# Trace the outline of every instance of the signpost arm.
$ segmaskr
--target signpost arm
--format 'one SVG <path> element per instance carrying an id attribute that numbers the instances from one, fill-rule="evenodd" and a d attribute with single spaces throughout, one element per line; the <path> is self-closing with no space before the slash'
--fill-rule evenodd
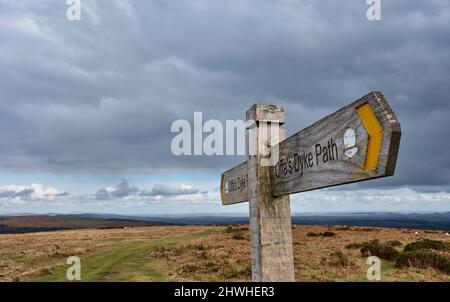
<path id="1" fill-rule="evenodd" d="M 278 127 L 284 123 L 284 107 L 277 105 L 254 104 L 247 112 L 247 121 L 254 140 L 249 141 L 249 149 L 253 148 L 254 153 L 249 150 L 248 171 L 250 218 L 252 266 L 252 281 L 294 281 L 294 272 L 291 217 L 289 195 L 276 197 L 272 196 L 270 180 L 270 166 L 261 164 L 271 155 L 266 156 L 271 147 L 276 145 L 285 138 L 285 131 Z M 278 135 L 274 135 L 272 130 L 274 126 L 279 130 Z"/>
<path id="2" fill-rule="evenodd" d="M 302 192 L 394 175 L 401 135 L 400 123 L 381 92 L 372 92 L 367 95 L 344 107 L 286 139 L 285 131 L 279 127 L 284 123 L 284 108 L 280 105 L 255 104 L 247 112 L 247 128 L 249 128 L 248 151 L 249 156 L 247 161 L 223 173 L 221 179 L 221 191 L 222 203 L 226 205 L 249 201 L 251 241 L 252 273 L 252 281 L 294 281 L 294 269 L 290 205 L 289 194 Z"/>

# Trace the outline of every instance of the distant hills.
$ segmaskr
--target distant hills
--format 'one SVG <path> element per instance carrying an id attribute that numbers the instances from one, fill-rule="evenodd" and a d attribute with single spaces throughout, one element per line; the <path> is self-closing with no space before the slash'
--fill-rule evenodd
<path id="1" fill-rule="evenodd" d="M 410 213 L 406 214 L 396 213 L 356 213 L 336 215 L 337 214 L 323 215 L 293 216 L 293 224 L 322 225 L 341 225 L 356 226 L 379 227 L 397 228 L 420 229 L 450 230 L 450 212 L 444 213 Z"/>
<path id="2" fill-rule="evenodd" d="M 155 221 L 141 221 L 126 219 L 103 218 L 85 217 L 77 215 L 44 215 L 32 216 L 28 215 L 26 216 L 8 216 L 0 217 L 0 233 L 24 233 L 76 229 L 82 229 L 93 228 L 100 229 L 119 228 L 144 226 L 167 225 L 167 223 Z"/>
<path id="3" fill-rule="evenodd" d="M 292 214 L 292 223 L 299 225 L 338 225 L 384 227 L 400 228 L 423 229 L 429 229 L 450 230 L 450 212 L 440 213 L 419 213 L 361 212 L 360 213 L 300 214 Z M 195 215 L 153 216 L 142 217 L 138 216 L 102 215 L 90 214 L 82 214 L 83 217 L 106 218 L 117 218 L 147 221 L 161 221 L 172 224 L 181 225 L 215 225 L 238 224 L 248 224 L 248 217 L 242 214 L 214 215 L 201 214 Z"/>
<path id="4" fill-rule="evenodd" d="M 36 216 L 30 215 L 8 216 L 0 216 L 0 233 L 20 233 L 74 229 L 97 228 L 115 228 L 164 225 L 215 225 L 248 224 L 248 217 L 241 214 L 229 215 L 184 215 L 162 216 L 129 216 L 109 214 L 92 214 L 58 215 L 53 214 Z M 338 225 L 357 226 L 378 227 L 424 229 L 450 230 L 450 212 L 444 213 L 411 213 L 407 214 L 395 213 L 354 213 L 332 214 L 294 214 L 292 218 L 293 224 L 302 225 Z"/>

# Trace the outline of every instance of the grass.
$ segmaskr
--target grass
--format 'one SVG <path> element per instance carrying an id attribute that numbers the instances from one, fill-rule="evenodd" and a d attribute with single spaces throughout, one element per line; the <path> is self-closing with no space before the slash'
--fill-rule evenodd
<path id="1" fill-rule="evenodd" d="M 82 263 L 83 281 L 119 281 L 128 280 L 132 281 L 141 279 L 148 280 L 163 281 L 165 278 L 161 272 L 167 271 L 167 268 L 157 269 L 162 264 L 157 265 L 147 257 L 147 252 L 160 245 L 166 245 L 171 243 L 163 240 L 159 241 L 137 243 L 123 244 L 101 254 L 81 259 Z M 65 266 L 52 276 L 45 277 L 40 281 L 61 281 L 65 280 Z"/>
<path id="2" fill-rule="evenodd" d="M 234 226 L 182 226 L 142 227 L 123 229 L 93 230 L 82 230 L 12 235 L 0 235 L 0 281 L 66 281 L 66 270 L 70 267 L 65 263 L 68 256 L 80 256 L 82 281 L 247 281 L 251 280 L 250 232 L 248 226 Z M 450 238 L 443 233 L 423 233 L 419 236 L 413 232 L 404 233 L 402 229 L 389 229 L 379 228 L 368 231 L 363 227 L 301 226 L 294 226 L 292 230 L 293 238 L 295 274 L 297 281 L 367 281 L 366 274 L 368 267 L 366 263 L 367 257 L 362 255 L 360 251 L 362 245 L 375 240 L 377 246 L 388 246 L 402 253 L 403 246 L 419 246 L 415 243 L 424 239 L 449 243 Z M 411 265 L 396 267 L 396 261 L 382 259 L 382 281 L 450 281 L 450 276 L 443 271 L 427 265 L 419 267 Z M 327 231 L 336 235 L 325 238 L 321 236 L 308 237 L 308 233 L 325 234 Z M 430 251 L 446 256 L 448 251 L 435 249 Z M 432 243 L 435 248 L 443 245 Z M 425 246 L 430 247 L 429 241 Z"/>
<path id="3" fill-rule="evenodd" d="M 151 240 L 132 242 L 118 243 L 111 248 L 94 255 L 81 258 L 82 268 L 82 281 L 173 281 L 167 273 L 172 269 L 171 264 L 167 262 L 158 260 L 151 256 L 151 252 L 162 247 L 173 247 L 192 240 L 204 237 L 212 233 L 209 231 L 204 232 L 180 238 L 173 239 Z M 66 274 L 67 266 L 61 265 L 52 270 L 47 274 L 32 281 L 66 281 Z"/>

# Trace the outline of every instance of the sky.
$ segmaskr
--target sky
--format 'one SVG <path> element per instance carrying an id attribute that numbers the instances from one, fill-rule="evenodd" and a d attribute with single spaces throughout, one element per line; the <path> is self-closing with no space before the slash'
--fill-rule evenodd
<path id="1" fill-rule="evenodd" d="M 367 17 L 368 6 L 365 0 L 222 0 L 81 0 L 81 20 L 68 21 L 66 0 L 0 0 L 0 214 L 25 213 L 108 213 L 144 215 L 211 213 L 248 213 L 248 204 L 222 207 L 219 192 L 220 173 L 245 160 L 244 156 L 174 156 L 170 148 L 172 139 L 171 124 L 178 119 L 193 120 L 194 111 L 202 112 L 205 119 L 245 119 L 245 111 L 255 102 L 283 104 L 286 109 L 286 129 L 289 136 L 373 90 L 382 91 L 402 124 L 402 138 L 395 176 L 336 188 L 291 195 L 292 212 L 429 211 L 450 211 L 450 120 L 450 0 L 381 1 L 381 21 L 369 21 Z"/>

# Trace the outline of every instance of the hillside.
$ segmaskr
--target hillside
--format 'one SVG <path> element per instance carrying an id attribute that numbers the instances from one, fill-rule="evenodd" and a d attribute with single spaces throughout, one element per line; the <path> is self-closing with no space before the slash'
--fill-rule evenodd
<path id="1" fill-rule="evenodd" d="M 241 214 L 215 215 L 208 214 L 159 216 L 130 216 L 110 214 L 74 214 L 70 215 L 41 215 L 37 216 L 27 215 L 10 216 L 0 217 L 0 233 L 21 233 L 73 229 L 96 228 L 117 228 L 131 226 L 178 225 L 219 225 L 248 224 L 248 216 Z M 316 214 L 293 214 L 291 222 L 295 225 L 341 225 L 375 227 L 421 229 L 433 229 L 450 231 L 450 212 L 444 213 L 384 213 L 368 212 L 366 213 Z"/>
<path id="2" fill-rule="evenodd" d="M 54 216 L 42 215 L 40 216 L 22 216 L 0 217 L 0 234 L 5 233 L 22 233 L 46 231 L 77 229 L 97 228 L 101 229 L 145 226 L 164 225 L 169 225 L 167 223 L 148 221 L 139 221 L 124 219 L 109 219 L 89 218 L 66 215 Z"/>
<path id="3" fill-rule="evenodd" d="M 347 225 L 377 227 L 399 228 L 422 229 L 431 229 L 446 230 L 450 231 L 450 212 L 436 213 L 412 213 L 368 212 L 362 212 L 360 213 L 339 213 L 303 214 L 292 213 L 292 223 L 300 225 Z M 142 221 L 161 221 L 167 223 L 181 225 L 217 225 L 240 224 L 248 224 L 248 214 L 236 214 L 220 215 L 203 214 L 191 215 L 153 216 L 125 216 L 109 214 L 81 214 L 76 216 L 80 217 L 84 217 L 106 219 L 128 219 Z"/>
<path id="4" fill-rule="evenodd" d="M 250 281 L 249 230 L 247 224 L 237 226 L 168 226 L 140 227 L 121 229 L 103 229 L 75 230 L 37 233 L 0 235 L 0 281 L 65 281 L 67 267 L 66 260 L 68 256 L 77 256 L 81 259 L 82 281 Z M 390 245 L 398 253 L 405 255 L 403 251 L 408 243 L 419 242 L 424 239 L 433 240 L 446 248 L 450 243 L 450 238 L 445 232 L 401 229 L 331 226 L 293 226 L 295 274 L 297 281 L 367 281 L 366 275 L 367 267 L 366 262 L 367 256 L 362 254 L 360 248 L 362 243 L 376 240 L 384 247 Z M 397 261 L 382 259 L 382 281 L 450 281 L 450 271 L 445 271 L 446 267 L 442 266 L 438 268 L 424 265 L 420 267 L 394 267 Z M 432 253 L 439 253 L 441 258 L 450 259 L 449 251 L 443 249 Z"/>

